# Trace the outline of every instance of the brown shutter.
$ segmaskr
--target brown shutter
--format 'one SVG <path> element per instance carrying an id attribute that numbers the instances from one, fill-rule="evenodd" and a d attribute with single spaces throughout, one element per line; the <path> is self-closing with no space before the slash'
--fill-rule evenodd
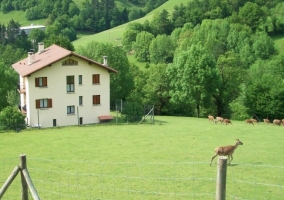
<path id="1" fill-rule="evenodd" d="M 95 75 L 93 73 L 92 78 L 92 83 L 95 83 Z"/>
<path id="2" fill-rule="evenodd" d="M 97 74 L 97 83 L 100 83 L 100 76 L 101 75 Z"/>
<path id="3" fill-rule="evenodd" d="M 52 99 L 48 99 L 48 108 L 52 108 Z"/>
<path id="4" fill-rule="evenodd" d="M 39 78 L 35 78 L 35 87 L 39 87 Z"/>
<path id="5" fill-rule="evenodd" d="M 40 108 L 40 100 L 38 98 L 36 101 L 36 109 Z"/>
<path id="6" fill-rule="evenodd" d="M 43 77 L 43 86 L 47 86 L 47 77 Z"/>
<path id="7" fill-rule="evenodd" d="M 100 104 L 100 95 L 97 95 L 97 104 Z"/>

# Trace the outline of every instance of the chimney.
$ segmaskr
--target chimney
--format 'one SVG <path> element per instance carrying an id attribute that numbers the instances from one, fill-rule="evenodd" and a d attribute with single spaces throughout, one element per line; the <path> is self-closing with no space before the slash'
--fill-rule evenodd
<path id="1" fill-rule="evenodd" d="M 103 56 L 104 61 L 103 64 L 103 65 L 107 66 L 108 65 L 107 62 L 107 56 Z"/>
<path id="2" fill-rule="evenodd" d="M 44 50 L 44 43 L 43 42 L 39 42 L 38 45 L 38 54 L 42 53 Z"/>
<path id="3" fill-rule="evenodd" d="M 28 65 L 31 65 L 34 61 L 34 52 L 28 52 Z"/>

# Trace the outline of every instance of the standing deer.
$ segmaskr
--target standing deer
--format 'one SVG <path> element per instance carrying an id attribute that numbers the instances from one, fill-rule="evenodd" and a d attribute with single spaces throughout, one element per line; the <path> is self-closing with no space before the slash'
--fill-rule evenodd
<path id="1" fill-rule="evenodd" d="M 233 125 L 231 121 L 228 119 L 224 119 L 223 122 L 225 125 L 229 124 Z"/>
<path id="2" fill-rule="evenodd" d="M 263 119 L 264 123 L 268 124 L 269 126 L 270 122 L 269 119 Z"/>
<path id="3" fill-rule="evenodd" d="M 258 124 L 258 120 L 254 119 L 251 119 L 253 123 L 254 123 Z"/>
<path id="4" fill-rule="evenodd" d="M 273 122 L 274 125 L 279 125 L 279 127 L 282 123 L 282 121 L 278 119 L 274 119 Z"/>
<path id="5" fill-rule="evenodd" d="M 236 139 L 236 143 L 235 145 L 221 146 L 216 148 L 215 151 L 215 155 L 212 157 L 210 165 L 211 166 L 213 160 L 217 155 L 222 156 L 228 156 L 229 161 L 228 163 L 229 165 L 232 160 L 233 160 L 233 156 L 232 156 L 234 152 L 234 151 L 238 146 L 239 145 L 243 145 L 243 143 L 238 139 Z M 231 161 L 230 159 L 231 157 Z"/>
<path id="6" fill-rule="evenodd" d="M 216 117 L 215 123 L 217 124 L 218 122 L 223 123 L 223 120 L 225 120 L 221 117 Z"/>
<path id="7" fill-rule="evenodd" d="M 214 116 L 210 115 L 208 115 L 208 118 L 209 122 L 214 122 L 215 118 L 214 120 Z"/>
<path id="8" fill-rule="evenodd" d="M 251 119 L 247 119 L 246 122 L 246 124 L 250 124 L 249 125 L 251 124 L 254 125 L 253 121 Z"/>

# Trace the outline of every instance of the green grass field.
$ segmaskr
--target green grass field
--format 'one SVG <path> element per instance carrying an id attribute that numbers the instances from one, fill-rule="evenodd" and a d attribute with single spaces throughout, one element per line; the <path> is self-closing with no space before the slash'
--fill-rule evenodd
<path id="1" fill-rule="evenodd" d="M 215 199 L 217 157 L 213 162 L 212 168 L 209 165 L 216 146 L 234 144 L 237 137 L 245 144 L 236 149 L 232 163 L 227 170 L 227 199 L 282 199 L 284 195 L 284 162 L 283 155 L 284 127 L 262 124 L 252 126 L 240 121 L 232 121 L 233 125 L 225 125 L 209 123 L 207 119 L 180 117 L 156 116 L 154 125 L 150 124 L 130 125 L 98 125 L 82 127 L 62 127 L 64 128 L 24 130 L 19 133 L 14 132 L 0 133 L 1 140 L 0 147 L 1 151 L 0 164 L 0 181 L 2 185 L 16 165 L 19 165 L 19 154 L 27 154 L 27 167 L 41 199 L 156 199 Z M 18 176 L 2 199 L 19 199 L 21 192 L 20 178 Z"/>

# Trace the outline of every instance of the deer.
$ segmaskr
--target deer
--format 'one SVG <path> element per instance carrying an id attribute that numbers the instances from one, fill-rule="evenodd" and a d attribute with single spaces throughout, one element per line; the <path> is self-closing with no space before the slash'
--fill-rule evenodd
<path id="1" fill-rule="evenodd" d="M 268 124 L 269 126 L 270 122 L 269 119 L 263 119 L 264 123 Z"/>
<path id="2" fill-rule="evenodd" d="M 253 123 L 254 123 L 258 124 L 258 120 L 254 119 L 251 119 Z"/>
<path id="3" fill-rule="evenodd" d="M 223 122 L 225 125 L 229 124 L 233 125 L 231 121 L 228 119 L 224 119 Z"/>
<path id="4" fill-rule="evenodd" d="M 278 119 L 274 119 L 273 122 L 274 125 L 276 125 L 280 126 L 282 123 L 282 121 Z"/>
<path id="5" fill-rule="evenodd" d="M 251 119 L 247 119 L 246 122 L 246 124 L 250 124 L 249 125 L 251 124 L 254 125 L 253 121 Z"/>
<path id="6" fill-rule="evenodd" d="M 215 155 L 212 157 L 210 165 L 211 167 L 212 162 L 217 155 L 222 156 L 228 156 L 229 161 L 228 164 L 230 164 L 233 159 L 233 156 L 232 156 L 235 150 L 239 145 L 243 145 L 243 143 L 238 139 L 236 139 L 236 143 L 235 145 L 221 146 L 216 148 L 215 151 Z"/>
<path id="7" fill-rule="evenodd" d="M 208 115 L 208 118 L 209 122 L 214 122 L 215 118 L 214 120 L 214 116 L 210 115 Z"/>
<path id="8" fill-rule="evenodd" d="M 215 124 L 219 123 L 217 122 L 223 123 L 223 120 L 225 120 L 221 117 L 216 117 Z"/>

